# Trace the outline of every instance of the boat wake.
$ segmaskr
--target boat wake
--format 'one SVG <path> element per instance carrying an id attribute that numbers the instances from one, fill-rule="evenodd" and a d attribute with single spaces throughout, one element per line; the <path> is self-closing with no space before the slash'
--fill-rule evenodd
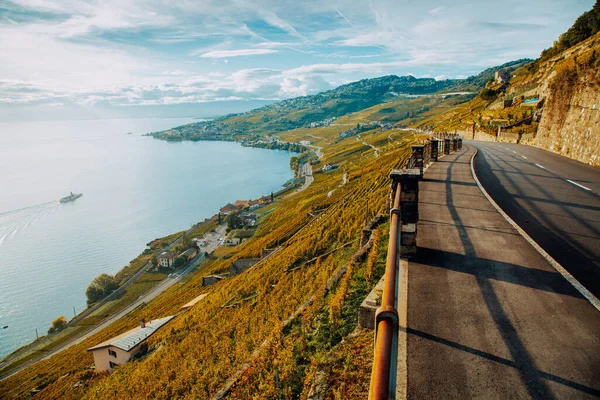
<path id="1" fill-rule="evenodd" d="M 59 203 L 55 201 L 6 212 L 0 213 L 0 247 L 6 239 L 13 237 L 20 231 L 35 223 L 57 209 Z"/>

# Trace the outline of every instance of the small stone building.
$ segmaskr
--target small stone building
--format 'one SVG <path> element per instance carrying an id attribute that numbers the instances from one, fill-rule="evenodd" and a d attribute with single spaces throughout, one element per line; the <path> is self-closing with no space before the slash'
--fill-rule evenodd
<path id="1" fill-rule="evenodd" d="M 188 261 L 194 258 L 197 254 L 197 250 L 193 248 L 191 248 L 181 253 L 179 257 L 183 258 Z"/>
<path id="2" fill-rule="evenodd" d="M 508 83 L 508 82 L 510 79 L 510 73 L 506 70 L 500 70 L 495 72 L 495 81 L 497 84 L 501 84 Z"/>
<path id="3" fill-rule="evenodd" d="M 239 259 L 234 261 L 230 267 L 229 275 L 232 276 L 239 274 L 244 271 L 258 263 L 261 259 L 257 258 L 255 259 Z"/>
<path id="4" fill-rule="evenodd" d="M 202 279 L 202 286 L 209 286 L 218 282 L 224 279 L 225 279 L 225 277 L 220 275 L 209 275 L 207 276 L 203 276 Z"/>
<path id="5" fill-rule="evenodd" d="M 150 321 L 146 323 L 142 320 L 140 326 L 88 349 L 88 351 L 93 353 L 95 368 L 98 372 L 112 371 L 116 366 L 124 364 L 139 352 L 141 348 L 141 344 L 146 340 L 160 328 L 170 321 L 175 316 L 166 317 Z"/>

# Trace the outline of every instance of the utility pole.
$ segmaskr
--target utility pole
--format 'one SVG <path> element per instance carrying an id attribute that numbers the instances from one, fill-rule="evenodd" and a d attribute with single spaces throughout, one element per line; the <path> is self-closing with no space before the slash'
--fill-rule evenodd
<path id="1" fill-rule="evenodd" d="M 73 307 L 74 319 L 76 316 L 76 312 L 75 307 Z"/>
<path id="2" fill-rule="evenodd" d="M 36 340 L 39 339 L 38 331 L 36 327 L 35 329 L 36 333 Z"/>

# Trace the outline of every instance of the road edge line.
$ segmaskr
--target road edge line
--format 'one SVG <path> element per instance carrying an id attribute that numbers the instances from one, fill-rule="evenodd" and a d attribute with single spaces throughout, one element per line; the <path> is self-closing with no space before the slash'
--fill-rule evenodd
<path id="1" fill-rule="evenodd" d="M 399 268 L 397 296 L 397 308 L 399 320 L 398 331 L 397 357 L 396 376 L 396 400 L 403 400 L 407 399 L 408 391 L 408 366 L 407 357 L 408 335 L 407 331 L 408 327 L 408 275 L 409 261 L 400 257 L 399 264 Z"/>
<path id="2" fill-rule="evenodd" d="M 474 145 L 475 151 L 470 160 L 471 173 L 480 190 L 492 205 L 503 217 L 510 225 L 514 227 L 517 231 L 538 253 L 544 257 L 553 268 L 558 272 L 583 296 L 588 300 L 593 307 L 600 311 L 600 300 L 597 298 L 574 277 L 559 263 L 551 256 L 533 239 L 511 218 L 500 207 L 483 187 L 477 176 L 474 166 L 474 160 L 479 151 Z"/>

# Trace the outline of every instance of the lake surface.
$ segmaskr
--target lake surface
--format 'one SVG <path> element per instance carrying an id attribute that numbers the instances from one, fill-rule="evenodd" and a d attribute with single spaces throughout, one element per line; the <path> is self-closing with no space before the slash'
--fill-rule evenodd
<path id="1" fill-rule="evenodd" d="M 155 238 L 186 229 L 193 224 L 213 215 L 225 204 L 240 199 L 255 198 L 279 189 L 293 174 L 289 167 L 290 152 L 248 148 L 230 142 L 167 142 L 140 135 L 191 122 L 193 119 L 133 119 L 0 123 L 0 358 L 35 338 L 35 328 L 44 335 L 54 319 L 61 315 L 73 318 L 73 307 L 79 312 L 86 307 L 85 290 L 93 278 L 103 272 L 114 274 L 144 250 L 145 244 Z M 61 204 L 57 200 L 70 192 L 83 192 L 83 196 L 74 202 Z"/>

